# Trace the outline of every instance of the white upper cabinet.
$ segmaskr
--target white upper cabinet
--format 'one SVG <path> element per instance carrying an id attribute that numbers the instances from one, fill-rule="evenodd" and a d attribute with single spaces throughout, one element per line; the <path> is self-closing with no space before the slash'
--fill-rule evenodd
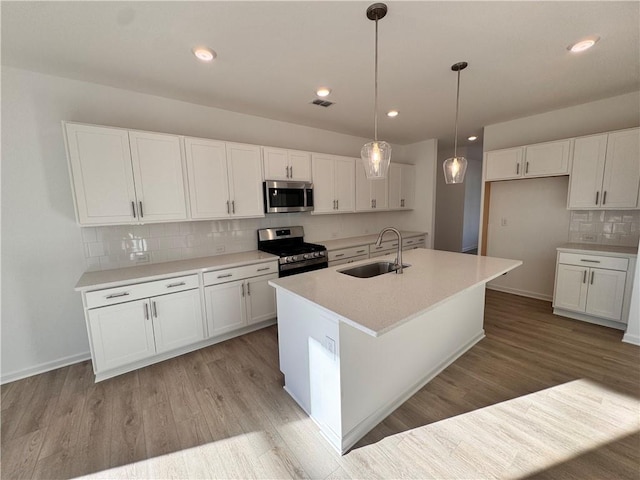
<path id="1" fill-rule="evenodd" d="M 338 213 L 353 212 L 355 204 L 355 160 L 352 158 L 320 154 L 313 154 L 312 160 L 314 184 L 314 214 L 323 213 Z"/>
<path id="2" fill-rule="evenodd" d="M 264 177 L 266 180 L 303 181 L 311 182 L 311 153 L 307 152 L 283 149 L 271 147 L 262 147 L 264 171 Z"/>
<path id="3" fill-rule="evenodd" d="M 187 216 L 180 136 L 130 131 L 117 128 L 65 123 L 67 146 L 78 220 L 81 225 L 101 225 L 185 220 Z"/>
<path id="4" fill-rule="evenodd" d="M 485 157 L 485 181 L 491 181 L 563 175 L 568 175 L 571 144 L 571 139 L 530 145 L 486 152 Z"/>
<path id="5" fill-rule="evenodd" d="M 180 140 L 179 136 L 143 132 L 131 131 L 129 133 L 135 187 L 138 204 L 138 220 L 142 222 L 151 222 L 183 220 L 187 219 L 183 170 Z"/>
<path id="6" fill-rule="evenodd" d="M 397 210 L 408 209 L 412 209 L 414 205 L 415 187 L 415 167 L 411 165 L 391 163 L 389 171 L 389 209 Z"/>
<path id="7" fill-rule="evenodd" d="M 388 189 L 389 177 L 384 179 L 372 180 L 367 179 L 364 167 L 361 162 L 356 162 L 356 211 L 372 211 L 387 210 L 389 205 L 388 200 Z"/>
<path id="8" fill-rule="evenodd" d="M 637 208 L 640 179 L 640 128 L 578 138 L 575 141 L 568 199 L 568 209 L 614 209 Z"/>
<path id="9" fill-rule="evenodd" d="M 258 146 L 228 143 L 214 140 L 192 138 L 185 138 L 185 145 L 191 214 L 192 219 L 213 219 L 264 216 L 261 183 L 260 151 Z"/>

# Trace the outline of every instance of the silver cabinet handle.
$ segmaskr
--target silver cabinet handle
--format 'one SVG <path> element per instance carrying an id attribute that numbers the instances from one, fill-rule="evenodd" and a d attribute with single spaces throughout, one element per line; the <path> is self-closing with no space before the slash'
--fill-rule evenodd
<path id="1" fill-rule="evenodd" d="M 598 260 L 582 259 L 581 258 L 581 262 L 594 263 L 602 263 Z"/>
<path id="2" fill-rule="evenodd" d="M 235 214 L 235 200 L 233 200 L 232 203 L 232 213 Z"/>
<path id="3" fill-rule="evenodd" d="M 373 208 L 373 199 L 371 199 L 371 208 Z"/>
<path id="4" fill-rule="evenodd" d="M 218 275 L 217 278 L 227 278 L 233 276 L 233 274 L 231 273 L 227 273 L 229 274 Z"/>
<path id="5" fill-rule="evenodd" d="M 285 174 L 286 178 L 289 178 L 289 167 L 287 166 L 285 166 L 285 172 L 286 172 Z"/>
<path id="6" fill-rule="evenodd" d="M 271 270 L 271 267 L 266 267 L 262 268 L 258 268 L 257 271 L 258 272 Z"/>
<path id="7" fill-rule="evenodd" d="M 365 253 L 366 250 L 362 249 L 364 250 L 359 250 L 355 252 L 358 254 Z"/>
<path id="8" fill-rule="evenodd" d="M 595 205 L 598 205 L 599 195 L 599 191 L 597 191 L 596 194 Z"/>
<path id="9" fill-rule="evenodd" d="M 288 167 L 290 168 L 290 178 L 293 178 L 293 166 Z"/>
<path id="10" fill-rule="evenodd" d="M 336 207 L 336 201 L 334 198 L 333 203 L 333 208 L 335 211 Z"/>
<path id="11" fill-rule="evenodd" d="M 336 202 L 336 210 L 339 210 L 339 199 L 337 199 Z"/>
<path id="12" fill-rule="evenodd" d="M 155 318 L 158 318 L 157 307 L 156 302 L 154 301 L 152 301 L 152 308 L 153 314 Z"/>
<path id="13" fill-rule="evenodd" d="M 602 205 L 605 205 L 606 203 L 606 201 L 607 191 L 605 191 L 604 190 L 603 195 Z"/>
<path id="14" fill-rule="evenodd" d="M 593 285 L 594 279 L 594 273 L 595 273 L 592 269 L 591 273 L 590 284 Z"/>
<path id="15" fill-rule="evenodd" d="M 405 199 L 401 199 L 401 207 L 404 207 L 405 205 Z"/>
<path id="16" fill-rule="evenodd" d="M 133 216 L 133 218 L 136 218 L 136 214 L 135 203 L 134 201 L 131 201 L 132 210 Z"/>
<path id="17" fill-rule="evenodd" d="M 123 293 L 111 294 L 107 296 L 106 295 L 106 299 L 118 298 L 119 297 L 127 296 L 131 293 L 127 292 L 121 292 Z"/>
<path id="18" fill-rule="evenodd" d="M 529 167 L 529 163 L 527 160 L 525 167 L 525 175 L 528 174 Z"/>
<path id="19" fill-rule="evenodd" d="M 336 253 L 335 258 L 343 257 L 345 254 L 343 253 L 341 254 L 337 254 Z"/>
<path id="20" fill-rule="evenodd" d="M 583 284 L 586 283 L 587 270 L 584 270 L 583 275 L 583 282 L 582 282 Z"/>
<path id="21" fill-rule="evenodd" d="M 248 296 L 252 295 L 250 293 L 250 284 L 248 283 L 246 284 L 247 288 L 247 294 Z"/>
<path id="22" fill-rule="evenodd" d="M 246 296 L 245 295 L 244 283 L 242 284 L 241 285 L 242 293 L 242 297 Z"/>
<path id="23" fill-rule="evenodd" d="M 143 206 L 142 201 L 139 201 L 139 212 L 141 219 L 144 215 L 143 210 Z"/>
<path id="24" fill-rule="evenodd" d="M 183 282 L 178 282 L 180 283 L 175 283 L 167 285 L 166 288 L 172 288 L 176 287 L 183 286 L 187 283 Z"/>
<path id="25" fill-rule="evenodd" d="M 517 163 L 517 165 L 516 174 L 519 175 L 520 165 L 520 163 Z"/>
<path id="26" fill-rule="evenodd" d="M 230 203 L 227 199 L 226 203 L 227 209 L 227 214 L 230 214 Z"/>
<path id="27" fill-rule="evenodd" d="M 148 303 L 145 302 L 144 305 L 144 310 L 145 320 L 149 320 L 149 316 Z"/>

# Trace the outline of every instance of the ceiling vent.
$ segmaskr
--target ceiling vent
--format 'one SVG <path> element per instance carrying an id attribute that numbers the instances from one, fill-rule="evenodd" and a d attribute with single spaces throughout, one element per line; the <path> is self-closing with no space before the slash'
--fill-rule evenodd
<path id="1" fill-rule="evenodd" d="M 329 107 L 335 103 L 330 101 L 319 99 L 314 99 L 311 103 L 314 105 L 316 105 L 324 107 Z"/>

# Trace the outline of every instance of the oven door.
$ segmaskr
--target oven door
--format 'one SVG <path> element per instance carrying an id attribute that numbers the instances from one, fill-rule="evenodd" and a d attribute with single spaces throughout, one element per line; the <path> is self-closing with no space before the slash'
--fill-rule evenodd
<path id="1" fill-rule="evenodd" d="M 265 213 L 279 213 L 313 211 L 313 187 L 312 183 L 302 182 L 264 181 Z"/>

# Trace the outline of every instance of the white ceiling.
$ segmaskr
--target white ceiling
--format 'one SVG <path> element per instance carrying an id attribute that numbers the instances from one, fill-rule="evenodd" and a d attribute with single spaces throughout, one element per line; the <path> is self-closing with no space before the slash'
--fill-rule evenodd
<path id="1" fill-rule="evenodd" d="M 285 2 L 1 2 L 3 64 L 339 132 L 365 137 L 373 136 L 373 79 L 374 23 L 366 18 L 365 9 L 373 2 L 329 1 Z M 640 89 L 640 2 L 526 2 L 388 1 L 389 14 L 379 22 L 380 75 L 379 79 L 380 139 L 402 144 L 433 138 L 452 144 L 455 109 L 456 74 L 450 70 L 451 65 L 462 60 L 470 63 L 462 73 L 460 125 L 461 138 L 479 131 L 485 125 L 634 91 Z M 578 55 L 568 53 L 566 46 L 588 35 L 600 35 L 601 41 L 591 50 Z M 311 105 L 317 86 L 331 86 L 334 105 L 328 109 Z M 212 64 L 198 63 L 191 53 L 192 46 L 207 45 L 219 54 Z M 401 114 L 390 120 L 383 113 L 394 107 Z"/>

